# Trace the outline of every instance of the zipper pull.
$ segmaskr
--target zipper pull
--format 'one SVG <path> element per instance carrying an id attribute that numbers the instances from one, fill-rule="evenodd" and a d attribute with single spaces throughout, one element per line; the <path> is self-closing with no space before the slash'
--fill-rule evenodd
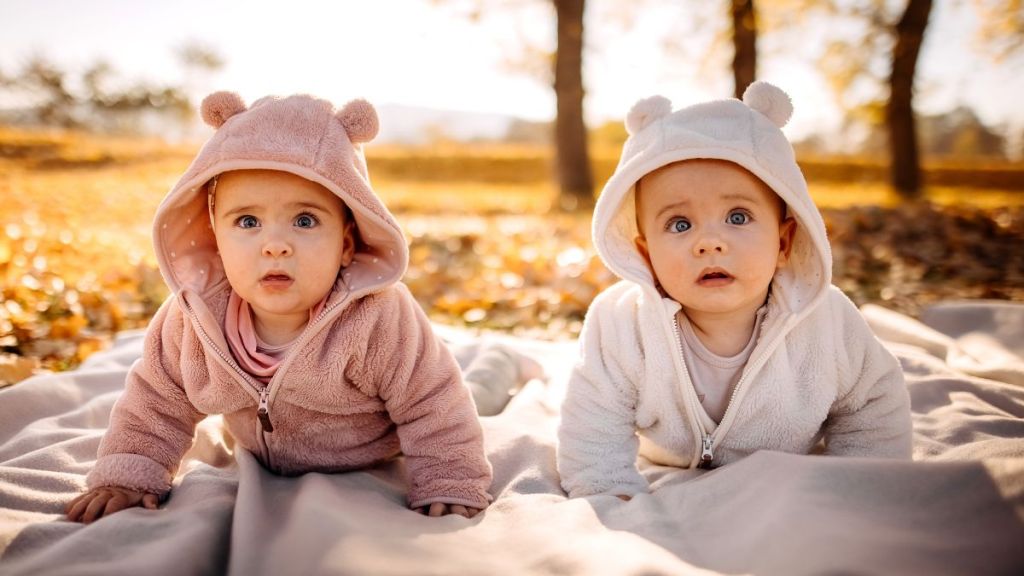
<path id="1" fill-rule="evenodd" d="M 257 413 L 258 418 L 265 432 L 273 432 L 274 429 L 270 420 L 268 398 L 269 400 L 269 386 L 267 385 L 263 387 L 260 393 L 260 398 Z"/>
<path id="2" fill-rule="evenodd" d="M 701 461 L 698 465 L 698 468 L 706 469 L 711 467 L 711 463 L 713 459 L 712 442 L 711 434 L 705 434 L 702 444 L 702 450 Z"/>

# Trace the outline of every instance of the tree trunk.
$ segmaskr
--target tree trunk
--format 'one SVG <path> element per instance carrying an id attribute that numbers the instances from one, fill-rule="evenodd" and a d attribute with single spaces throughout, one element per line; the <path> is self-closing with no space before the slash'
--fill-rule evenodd
<path id="1" fill-rule="evenodd" d="M 748 86 L 756 79 L 756 47 L 757 31 L 754 0 L 732 0 L 731 10 L 732 16 L 734 53 L 733 66 L 735 97 L 740 99 Z"/>
<path id="2" fill-rule="evenodd" d="M 890 93 L 886 108 L 886 120 L 888 128 L 891 159 L 891 184 L 903 199 L 914 199 L 920 197 L 921 187 L 920 164 L 912 100 L 915 71 L 920 50 L 932 5 L 932 0 L 908 0 L 906 9 L 895 28 L 895 45 L 893 50 L 891 74 L 889 79 Z"/>
<path id="3" fill-rule="evenodd" d="M 563 210 L 570 210 L 591 208 L 594 204 L 593 185 L 583 113 L 583 102 L 584 92 L 582 78 L 583 18 L 585 0 L 554 0 L 557 17 L 557 47 L 555 60 L 554 81 L 557 105 L 555 124 L 556 159 L 559 184 L 558 207 Z"/>

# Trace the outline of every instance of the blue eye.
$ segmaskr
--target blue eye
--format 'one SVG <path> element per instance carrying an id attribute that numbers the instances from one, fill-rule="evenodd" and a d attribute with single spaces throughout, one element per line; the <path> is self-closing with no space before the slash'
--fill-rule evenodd
<path id="1" fill-rule="evenodd" d="M 297 217 L 295 221 L 295 226 L 302 228 L 310 228 L 315 227 L 318 223 L 317 219 L 313 216 L 308 214 L 302 214 Z"/>
<path id="2" fill-rule="evenodd" d="M 691 223 L 685 219 L 681 218 L 672 218 L 668 223 L 666 229 L 670 232 L 675 233 L 679 233 L 687 231 L 691 228 Z"/>
<path id="3" fill-rule="evenodd" d="M 244 229 L 250 228 L 254 228 L 259 226 L 259 222 L 257 218 L 253 216 L 249 215 L 243 215 L 236 220 L 236 225 Z"/>
<path id="4" fill-rule="evenodd" d="M 745 212 L 737 210 L 730 213 L 727 220 L 729 224 L 738 225 L 742 225 L 748 223 L 751 219 L 749 215 Z"/>

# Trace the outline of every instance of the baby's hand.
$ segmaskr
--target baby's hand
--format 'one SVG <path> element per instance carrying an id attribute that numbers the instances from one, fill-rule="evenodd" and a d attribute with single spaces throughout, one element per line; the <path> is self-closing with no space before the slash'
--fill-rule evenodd
<path id="1" fill-rule="evenodd" d="M 480 509 L 454 504 L 448 504 L 437 502 L 424 507 L 416 508 L 417 512 L 432 517 L 437 517 L 450 514 L 457 514 L 470 519 L 480 512 Z"/>
<path id="2" fill-rule="evenodd" d="M 65 511 L 69 520 L 87 523 L 130 507 L 141 506 L 148 509 L 157 509 L 159 500 L 157 494 L 139 492 L 124 488 L 116 487 L 101 487 L 92 490 L 76 498 L 66 506 Z"/>

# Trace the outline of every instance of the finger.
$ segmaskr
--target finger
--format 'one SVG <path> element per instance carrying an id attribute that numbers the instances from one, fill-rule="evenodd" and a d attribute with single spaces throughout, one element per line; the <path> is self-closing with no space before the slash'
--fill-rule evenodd
<path id="1" fill-rule="evenodd" d="M 443 503 L 437 502 L 431 504 L 428 512 L 428 516 L 433 517 L 437 517 L 442 516 L 446 513 L 447 509 L 447 505 Z"/>
<path id="2" fill-rule="evenodd" d="M 468 512 L 465 506 L 454 504 L 449 508 L 450 513 L 459 515 L 464 517 L 469 518 Z"/>
<path id="3" fill-rule="evenodd" d="M 158 508 L 159 503 L 159 499 L 157 495 L 152 493 L 148 493 L 143 496 L 142 504 L 145 508 L 154 510 Z"/>
<path id="4" fill-rule="evenodd" d="M 426 515 L 428 511 L 428 508 L 424 506 L 425 507 L 419 507 L 414 509 L 416 512 L 422 515 Z"/>
<path id="5" fill-rule="evenodd" d="M 111 496 L 108 492 L 103 492 L 96 495 L 86 508 L 83 518 L 84 523 L 90 523 L 102 516 L 102 512 Z"/>
<path id="6" fill-rule="evenodd" d="M 468 514 L 467 518 L 472 518 L 476 516 L 476 515 L 482 510 L 477 508 L 467 507 L 466 509 Z"/>
<path id="7" fill-rule="evenodd" d="M 83 514 L 94 495 L 92 493 L 88 493 L 76 499 L 67 514 L 69 520 L 77 522 L 81 521 L 81 518 Z"/>
<path id="8" fill-rule="evenodd" d="M 100 516 L 108 516 L 129 506 L 128 495 L 121 493 L 116 493 L 109 499 Z"/>
<path id="9" fill-rule="evenodd" d="M 64 509 L 66 514 L 70 515 L 71 510 L 73 510 L 75 506 L 87 496 L 90 494 L 85 492 L 85 494 L 81 494 L 76 497 L 72 500 L 66 504 Z"/>

